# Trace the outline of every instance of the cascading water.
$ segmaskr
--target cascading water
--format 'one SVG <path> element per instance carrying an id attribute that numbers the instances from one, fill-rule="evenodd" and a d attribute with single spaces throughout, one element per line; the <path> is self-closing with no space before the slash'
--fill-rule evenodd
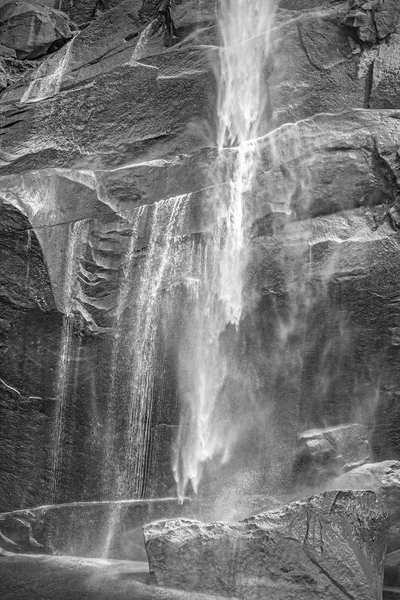
<path id="1" fill-rule="evenodd" d="M 193 282 L 191 275 L 194 246 L 187 248 L 181 241 L 181 230 L 189 197 L 184 195 L 135 209 L 129 217 L 126 225 L 129 229 L 129 242 L 124 254 L 118 300 L 114 319 L 108 395 L 104 442 L 103 493 L 105 497 L 140 498 L 144 492 L 155 381 L 157 376 L 158 343 L 161 335 L 160 331 L 173 310 L 172 306 L 175 300 L 174 290 L 182 280 Z"/>
<path id="2" fill-rule="evenodd" d="M 207 236 L 202 276 L 180 356 L 180 392 L 183 405 L 173 468 L 178 489 L 178 495 L 182 498 L 189 481 L 196 492 L 205 461 L 220 453 L 223 461 L 227 461 L 237 436 L 240 423 L 233 429 L 227 424 L 233 413 L 228 400 L 221 401 L 221 394 L 232 364 L 227 358 L 222 339 L 224 332 L 231 326 L 238 328 L 243 308 L 243 271 L 246 261 L 245 255 L 251 210 L 249 199 L 257 161 L 257 154 L 251 141 L 266 131 L 262 124 L 267 112 L 267 91 L 264 84 L 264 71 L 270 47 L 270 33 L 274 18 L 274 3 L 268 0 L 221 0 L 219 10 L 222 41 L 218 104 L 218 147 L 219 155 L 215 177 L 217 185 L 226 182 L 224 186 L 216 186 L 218 196 L 213 194 L 209 200 L 215 213 L 216 225 L 211 235 Z M 226 145 L 230 148 L 231 166 L 226 168 Z"/>
<path id="3" fill-rule="evenodd" d="M 61 347 L 58 367 L 57 380 L 55 415 L 54 420 L 51 465 L 51 483 L 50 488 L 52 501 L 57 501 L 58 486 L 62 461 L 63 439 L 67 403 L 68 383 L 69 382 L 73 327 L 73 315 L 75 308 L 76 285 L 82 241 L 86 234 L 87 222 L 79 221 L 69 225 L 68 233 L 67 260 L 65 267 L 64 286 L 65 311 L 61 341 Z"/>

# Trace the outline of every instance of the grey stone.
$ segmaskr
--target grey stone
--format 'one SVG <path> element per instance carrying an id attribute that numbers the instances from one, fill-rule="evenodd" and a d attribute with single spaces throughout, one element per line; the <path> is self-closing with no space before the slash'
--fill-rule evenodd
<path id="1" fill-rule="evenodd" d="M 6 56 L 12 58 L 17 58 L 15 50 L 12 49 L 0 44 L 0 56 Z"/>
<path id="2" fill-rule="evenodd" d="M 396 0 L 372 0 L 368 2 L 364 0 L 350 0 L 349 5 L 349 10 L 344 20 L 345 24 L 355 28 L 359 37 L 362 42 L 376 43 L 386 38 L 398 30 L 400 18 L 400 8 Z"/>
<path id="3" fill-rule="evenodd" d="M 40 554 L 76 556 L 94 558 L 103 556 L 109 559 L 146 561 L 142 529 L 143 524 L 162 519 L 191 514 L 191 504 L 188 498 L 180 505 L 177 499 L 166 498 L 157 500 L 136 500 L 120 502 L 74 502 L 67 504 L 59 504 L 12 512 L 0 513 L 0 546 L 3 550 L 19 554 Z M 87 526 L 82 527 L 83 521 Z"/>
<path id="4" fill-rule="evenodd" d="M 62 45 L 73 36 L 73 24 L 63 12 L 46 7 L 25 2 L 13 1 L 0 7 L 0 34 L 3 45 L 14 50 L 19 59 L 32 59 L 46 54 L 55 44 Z"/>
<path id="5" fill-rule="evenodd" d="M 388 536 L 388 552 L 391 553 L 400 549 L 400 462 L 387 460 L 380 463 L 369 463 L 356 468 L 324 485 L 322 489 L 331 489 L 374 490 L 390 517 L 390 530 Z"/>
<path id="6" fill-rule="evenodd" d="M 287 600 L 290 596 L 299 600 L 352 598 L 356 600 L 380 599 L 388 519 L 373 492 L 348 492 L 336 491 L 302 500 L 273 511 L 262 513 L 236 523 L 221 522 L 207 523 L 185 520 L 168 521 L 144 526 L 145 541 L 151 570 L 155 572 L 158 584 L 164 586 L 249 599 L 269 598 L 273 600 Z"/>
<path id="7" fill-rule="evenodd" d="M 311 430 L 301 433 L 298 438 L 297 471 L 296 475 L 299 482 L 313 486 L 324 480 L 350 470 L 361 465 L 372 461 L 372 449 L 368 437 L 368 431 L 365 426 L 358 424 L 350 424 L 318 430 Z"/>
<path id="8" fill-rule="evenodd" d="M 389 587 L 400 588 L 400 550 L 397 550 L 386 555 L 385 559 L 384 568 L 384 585 Z"/>

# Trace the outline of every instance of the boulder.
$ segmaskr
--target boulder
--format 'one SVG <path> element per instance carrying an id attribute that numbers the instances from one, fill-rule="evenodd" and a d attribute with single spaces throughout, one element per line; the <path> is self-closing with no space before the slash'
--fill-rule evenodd
<path id="1" fill-rule="evenodd" d="M 258 599 L 283 600 L 294 598 L 298 600 L 331 599 L 378 600 L 381 596 L 383 561 L 389 524 L 388 517 L 373 492 L 336 491 L 311 497 L 269 512 L 265 512 L 235 523 L 222 522 L 206 523 L 181 519 L 156 523 L 144 527 L 145 542 L 150 566 L 159 585 L 254 600 Z"/>
<path id="2" fill-rule="evenodd" d="M 386 510 L 390 517 L 391 524 L 388 539 L 388 552 L 390 553 L 400 549 L 400 462 L 387 460 L 379 463 L 368 463 L 356 468 L 341 476 L 334 479 L 323 486 L 324 490 L 342 489 L 359 490 L 373 490 Z"/>
<path id="3" fill-rule="evenodd" d="M 298 436 L 298 451 L 296 465 L 296 476 L 299 482 L 307 483 L 311 486 L 315 485 L 324 480 L 355 468 L 372 460 L 372 449 L 368 437 L 368 431 L 365 426 L 358 424 L 350 424 L 330 428 L 305 431 Z"/>
<path id="4" fill-rule="evenodd" d="M 59 48 L 68 40 L 73 37 L 74 26 L 65 13 L 45 6 L 40 6 L 26 2 L 13 1 L 6 4 L 0 8 L 0 35 L 3 45 L 16 51 L 18 59 L 33 59 L 44 55 L 48 52 Z"/>

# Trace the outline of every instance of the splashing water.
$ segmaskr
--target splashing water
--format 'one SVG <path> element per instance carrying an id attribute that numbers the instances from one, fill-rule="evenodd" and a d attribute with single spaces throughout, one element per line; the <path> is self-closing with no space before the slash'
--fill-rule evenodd
<path id="1" fill-rule="evenodd" d="M 257 162 L 256 145 L 250 141 L 264 132 L 263 125 L 268 110 L 264 71 L 270 46 L 270 34 L 274 18 L 274 6 L 272 0 L 220 0 L 219 10 L 221 35 L 223 44 L 220 54 L 220 69 L 218 103 L 218 157 L 215 183 L 220 184 L 228 179 L 229 183 L 215 187 L 223 192 L 210 198 L 210 205 L 214 207 L 216 226 L 206 240 L 201 262 L 200 282 L 180 354 L 180 391 L 182 409 L 173 467 L 179 497 L 183 497 L 189 481 L 196 493 L 202 475 L 204 462 L 219 454 L 223 462 L 228 461 L 240 431 L 229 426 L 229 416 L 233 417 L 233 409 L 225 404 L 220 406 L 224 384 L 232 366 L 223 345 L 222 336 L 230 326 L 238 327 L 243 308 L 243 269 L 245 265 L 250 208 L 248 199 Z M 231 148 L 230 157 L 234 167 L 226 168 L 222 152 L 226 146 Z"/>

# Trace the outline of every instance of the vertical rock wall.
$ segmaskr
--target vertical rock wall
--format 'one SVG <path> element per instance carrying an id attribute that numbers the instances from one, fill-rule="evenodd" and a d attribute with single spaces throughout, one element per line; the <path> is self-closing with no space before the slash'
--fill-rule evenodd
<path id="1" fill-rule="evenodd" d="M 125 439 L 133 399 L 124 383 L 132 376 L 129 351 L 117 338 L 125 335 L 139 299 L 138 279 L 151 247 L 152 217 L 156 203 L 165 202 L 165 232 L 177 198 L 182 197 L 185 209 L 178 237 L 190 246 L 206 235 L 210 224 L 207 189 L 214 184 L 211 175 L 215 157 L 215 71 L 218 60 L 215 3 L 198 0 L 177 1 L 173 14 L 178 37 L 171 40 L 155 14 L 155 2 L 43 3 L 70 16 L 72 37 L 33 60 L 17 58 L 15 47 L 0 48 L 4 88 L 0 95 L 1 126 L 0 171 L 0 329 L 1 333 L 0 398 L 3 464 L 0 511 L 53 501 L 112 499 L 132 492 L 116 440 Z M 358 420 L 369 425 L 377 457 L 396 458 L 400 451 L 398 440 L 398 325 L 399 130 L 397 57 L 400 10 L 391 0 L 367 5 L 357 1 L 328 3 L 302 1 L 282 2 L 273 32 L 274 50 L 266 68 L 271 110 L 264 118 L 266 135 L 258 144 L 259 164 L 254 205 L 253 239 L 247 276 L 246 310 L 238 334 L 226 331 L 226 346 L 235 346 L 242 391 L 238 396 L 237 419 L 250 404 L 256 416 L 244 435 L 232 468 L 238 477 L 251 461 L 271 492 L 290 481 L 296 433 L 306 428 Z M 179 392 L 175 374 L 180 321 L 171 317 L 171 306 L 184 306 L 191 296 L 178 273 L 157 290 L 158 302 L 168 316 L 153 334 L 157 340 L 151 410 L 147 417 L 141 495 L 165 495 L 175 490 L 169 460 L 179 416 Z M 61 434 L 58 460 L 53 463 L 56 435 Z M 238 384 L 227 381 L 227 393 Z M 150 205 L 147 218 L 139 209 Z M 228 466 L 225 480 L 233 479 Z M 60 405 L 60 380 L 64 396 Z M 209 481 L 215 477 L 211 464 Z"/>

